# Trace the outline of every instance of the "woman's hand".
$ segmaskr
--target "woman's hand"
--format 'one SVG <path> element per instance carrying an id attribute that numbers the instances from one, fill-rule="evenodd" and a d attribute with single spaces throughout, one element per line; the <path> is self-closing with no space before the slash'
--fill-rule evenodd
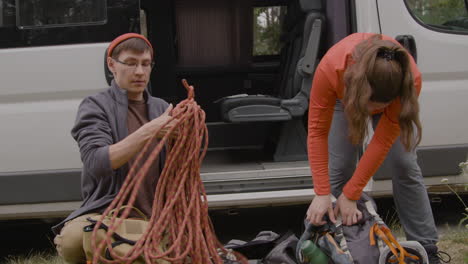
<path id="1" fill-rule="evenodd" d="M 330 220 L 334 223 L 336 222 L 331 200 L 330 195 L 316 195 L 312 201 L 308 209 L 306 219 L 310 221 L 313 225 L 318 226 L 323 225 L 327 222 L 323 220 L 323 216 L 327 213 L 328 213 Z"/>
<path id="2" fill-rule="evenodd" d="M 357 208 L 357 206 L 356 201 L 348 199 L 343 193 L 339 196 L 339 197 L 336 203 L 335 209 L 334 211 L 335 215 L 341 215 L 343 225 L 352 225 L 357 223 L 362 218 L 362 214 Z"/>

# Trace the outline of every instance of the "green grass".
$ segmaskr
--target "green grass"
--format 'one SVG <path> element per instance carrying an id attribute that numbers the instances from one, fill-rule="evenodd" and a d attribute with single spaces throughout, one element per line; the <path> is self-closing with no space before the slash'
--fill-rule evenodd
<path id="1" fill-rule="evenodd" d="M 60 258 L 60 257 L 46 253 L 35 253 L 35 254 L 24 256 L 11 257 L 6 260 L 6 262 L 2 262 L 2 264 L 65 264 L 67 263 Z"/>
<path id="2" fill-rule="evenodd" d="M 438 244 L 439 249 L 448 253 L 452 258 L 451 264 L 464 264 L 468 263 L 468 229 L 463 227 L 461 228 L 448 228 L 440 237 L 440 241 Z"/>
<path id="3" fill-rule="evenodd" d="M 401 238 L 406 236 L 403 229 L 401 225 L 395 208 L 393 206 L 393 210 L 391 210 L 387 211 L 385 215 L 382 216 L 382 219 L 387 226 L 392 230 L 392 234 L 397 238 Z"/>
<path id="4" fill-rule="evenodd" d="M 440 241 L 438 244 L 439 250 L 446 252 L 453 258 L 450 264 L 468 264 L 468 228 L 447 227 L 441 229 Z M 6 262 L 2 261 L 1 264 L 67 264 L 62 259 L 54 254 L 46 253 L 35 253 L 25 256 L 21 256 L 11 257 L 6 260 Z M 389 225 L 393 227 L 398 229 L 393 231 L 394 233 L 399 232 L 403 232 L 398 223 L 394 220 L 394 223 Z M 390 216 L 391 219 L 395 220 L 394 217 Z M 393 221 L 389 221 L 390 224 Z"/>

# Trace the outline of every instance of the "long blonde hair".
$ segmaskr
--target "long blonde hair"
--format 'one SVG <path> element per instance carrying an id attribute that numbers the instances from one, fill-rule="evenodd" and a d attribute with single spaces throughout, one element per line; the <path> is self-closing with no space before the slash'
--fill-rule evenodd
<path id="1" fill-rule="evenodd" d="M 413 150 L 421 141 L 422 129 L 419 117 L 419 105 L 410 65 L 409 55 L 404 48 L 388 40 L 383 40 L 381 35 L 376 34 L 368 39 L 363 41 L 355 47 L 352 57 L 354 62 L 345 70 L 344 77 L 345 91 L 343 102 L 349 125 L 349 134 L 352 144 L 358 144 L 362 143 L 367 134 L 367 123 L 370 117 L 367 105 L 369 101 L 387 103 L 399 97 L 401 102 L 401 112 L 399 116 L 399 123 L 401 130 L 401 140 L 407 151 Z"/>

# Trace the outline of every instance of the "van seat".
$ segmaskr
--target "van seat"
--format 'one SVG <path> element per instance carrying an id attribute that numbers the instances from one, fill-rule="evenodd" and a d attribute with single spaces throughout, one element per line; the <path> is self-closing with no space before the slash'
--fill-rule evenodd
<path id="1" fill-rule="evenodd" d="M 270 121 L 285 121 L 302 117 L 308 108 L 308 102 L 313 75 L 317 61 L 324 21 L 323 8 L 322 0 L 301 0 L 294 1 L 288 7 L 288 13 L 285 19 L 284 36 L 284 46 L 281 52 L 282 61 L 281 84 L 277 94 L 269 96 L 265 95 L 237 95 L 225 97 L 219 100 L 222 118 L 227 122 L 247 122 Z"/>
<path id="2" fill-rule="evenodd" d="M 244 94 L 240 95 L 237 95 L 225 98 L 221 105 L 221 110 L 224 120 L 230 120 L 230 122 L 241 122 L 264 121 L 283 121 L 290 120 L 291 116 L 289 112 L 281 108 L 281 99 L 267 95 L 251 95 Z"/>

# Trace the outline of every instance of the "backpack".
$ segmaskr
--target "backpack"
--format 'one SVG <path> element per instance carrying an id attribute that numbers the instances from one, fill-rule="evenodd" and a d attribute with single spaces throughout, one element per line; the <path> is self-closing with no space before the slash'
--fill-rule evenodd
<path id="1" fill-rule="evenodd" d="M 313 259 L 308 262 L 304 262 L 302 247 L 306 240 L 311 240 L 322 251 L 329 257 L 331 263 L 338 264 L 385 264 L 389 263 L 408 264 L 428 264 L 428 259 L 427 254 L 422 245 L 415 241 L 398 242 L 384 222 L 376 212 L 376 205 L 371 197 L 364 193 L 357 202 L 357 207 L 362 213 L 362 219 L 352 226 L 343 226 L 339 216 L 335 225 L 328 219 L 327 224 L 317 227 L 311 225 L 306 219 L 305 224 L 305 231 L 299 240 L 296 249 L 296 258 L 300 261 L 297 263 L 313 263 Z"/>
<path id="2" fill-rule="evenodd" d="M 298 238 L 293 233 L 289 231 L 282 235 L 276 233 L 271 231 L 260 231 L 255 238 L 250 241 L 234 240 L 229 241 L 225 246 L 226 249 L 231 249 L 241 254 L 249 260 L 249 264 L 296 264 L 298 263 L 295 257 L 295 250 L 297 246 Z"/>

